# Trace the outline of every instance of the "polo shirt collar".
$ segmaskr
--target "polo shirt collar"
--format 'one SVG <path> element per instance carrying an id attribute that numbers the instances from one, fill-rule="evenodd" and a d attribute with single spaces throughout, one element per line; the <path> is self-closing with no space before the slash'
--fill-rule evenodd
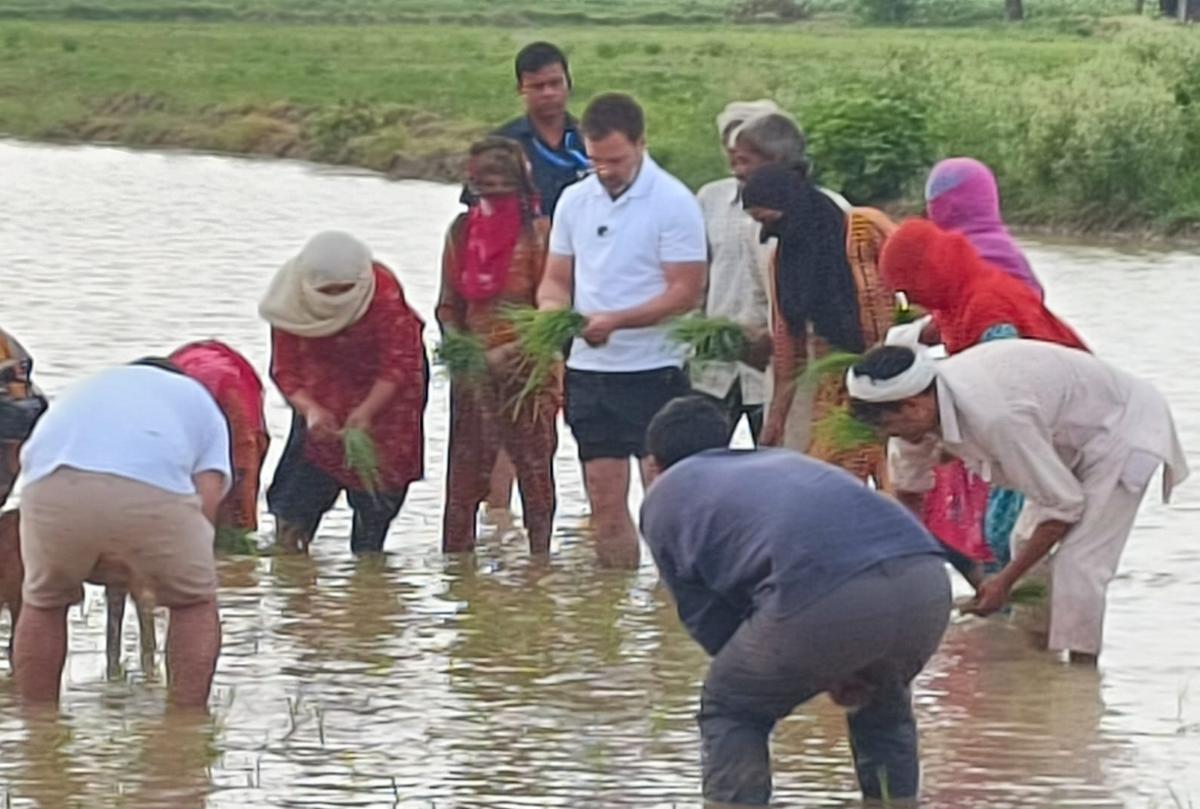
<path id="1" fill-rule="evenodd" d="M 635 198 L 647 196 L 652 192 L 656 176 L 661 170 L 648 151 L 643 154 L 643 161 L 634 182 L 615 202 L 628 198 Z M 590 179 L 594 180 L 594 193 L 611 199 L 609 193 L 594 173 Z"/>

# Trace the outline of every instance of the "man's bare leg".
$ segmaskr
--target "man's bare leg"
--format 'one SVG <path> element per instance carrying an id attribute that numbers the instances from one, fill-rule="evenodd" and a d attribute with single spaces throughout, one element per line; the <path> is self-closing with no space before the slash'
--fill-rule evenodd
<path id="1" fill-rule="evenodd" d="M 58 703 L 67 649 L 67 607 L 41 608 L 25 603 L 22 608 L 14 632 L 14 672 L 18 694 L 23 699 L 32 703 Z"/>
<path id="2" fill-rule="evenodd" d="M 216 600 L 190 606 L 171 608 L 167 642 L 167 668 L 170 702 L 177 707 L 204 709 L 207 702 L 220 648 L 221 632 Z"/>
<path id="3" fill-rule="evenodd" d="M 592 512 L 592 524 L 596 540 L 597 555 L 601 566 L 633 569 L 638 566 L 640 550 L 637 531 L 628 507 L 630 472 L 628 459 L 601 458 L 587 461 L 585 465 L 585 479 Z"/>

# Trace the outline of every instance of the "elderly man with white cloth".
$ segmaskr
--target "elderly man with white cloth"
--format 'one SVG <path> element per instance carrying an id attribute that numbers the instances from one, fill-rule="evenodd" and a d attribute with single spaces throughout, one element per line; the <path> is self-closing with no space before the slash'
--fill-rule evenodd
<path id="1" fill-rule="evenodd" d="M 961 458 L 989 482 L 1024 492 L 1036 529 L 1007 566 L 980 585 L 972 611 L 985 616 L 1003 608 L 1014 585 L 1052 551 L 1049 647 L 1070 652 L 1071 661 L 1094 664 L 1101 649 L 1106 589 L 1115 572 L 1142 499 L 1157 468 L 1164 465 L 1163 500 L 1189 473 L 1167 401 L 1154 387 L 1086 353 L 1034 340 L 1007 340 L 983 344 L 938 361 L 918 346 L 888 345 L 874 349 L 846 375 L 854 415 L 895 438 L 889 460 L 893 483 L 903 500 L 930 489 L 933 466 L 942 451 Z"/>
<path id="2" fill-rule="evenodd" d="M 708 240 L 709 276 L 704 311 L 707 316 L 729 318 L 743 327 L 752 348 L 751 364 L 746 362 L 713 362 L 691 368 L 693 387 L 720 400 L 729 417 L 732 429 L 745 416 L 756 444 L 762 427 L 767 388 L 767 377 L 763 370 L 770 357 L 770 319 L 769 280 L 774 244 L 764 244 L 760 237 L 760 225 L 744 210 L 741 200 L 741 180 L 733 174 L 733 139 L 740 127 L 759 116 L 782 112 L 772 100 L 755 101 L 735 101 L 726 106 L 716 118 L 717 131 L 730 164 L 731 176 L 710 182 L 699 189 L 697 195 L 704 217 Z"/>

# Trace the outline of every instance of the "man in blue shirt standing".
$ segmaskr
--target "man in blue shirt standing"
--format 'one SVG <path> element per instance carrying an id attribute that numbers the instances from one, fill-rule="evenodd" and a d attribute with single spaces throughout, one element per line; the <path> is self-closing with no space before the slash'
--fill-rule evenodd
<path id="1" fill-rule="evenodd" d="M 526 113 L 497 130 L 494 134 L 515 140 L 521 144 L 531 165 L 534 181 L 541 197 L 543 214 L 552 217 L 562 190 L 585 176 L 589 168 L 584 142 L 577 129 L 576 120 L 566 111 L 572 84 L 567 58 L 559 48 L 547 42 L 535 42 L 522 49 L 515 59 L 517 89 L 522 98 Z"/>
<path id="2" fill-rule="evenodd" d="M 707 398 L 687 397 L 672 401 L 652 420 L 646 439 L 653 479 L 641 512 L 641 529 L 688 632 L 714 658 L 702 688 L 700 714 L 704 798 L 712 803 L 768 806 L 771 792 L 768 738 L 775 723 L 824 691 L 848 710 L 849 735 L 858 779 L 865 799 L 912 800 L 918 793 L 919 762 L 910 684 L 936 650 L 948 621 L 951 600 L 949 581 L 938 545 L 902 505 L 871 490 L 842 470 L 787 450 L 728 451 L 728 419 L 718 404 Z"/>

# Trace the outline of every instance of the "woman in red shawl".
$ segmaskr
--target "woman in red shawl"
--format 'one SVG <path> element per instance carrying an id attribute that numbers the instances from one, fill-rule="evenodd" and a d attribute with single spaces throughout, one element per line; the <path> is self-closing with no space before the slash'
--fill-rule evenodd
<path id="1" fill-rule="evenodd" d="M 928 220 L 916 219 L 905 222 L 889 239 L 882 252 L 880 268 L 887 283 L 905 294 L 910 302 L 930 311 L 948 353 L 954 354 L 986 340 L 1014 337 L 1047 341 L 1082 350 L 1088 350 L 1077 334 L 1044 306 L 1039 289 L 985 261 L 965 234 L 943 230 Z M 988 489 L 986 483 L 966 470 L 959 460 L 937 467 L 934 487 L 922 506 L 922 520 L 940 540 L 977 561 L 1005 565 L 1010 557 L 1009 538 L 1025 499 L 1012 490 Z M 970 577 L 977 584 L 979 570 Z"/>
<path id="2" fill-rule="evenodd" d="M 988 338 L 988 331 L 1011 327 L 1017 337 L 1041 340 L 1086 350 L 1086 346 L 1076 333 L 1048 310 L 1039 297 L 1029 286 L 984 261 L 965 235 L 942 230 L 928 220 L 914 219 L 902 224 L 884 246 L 880 265 L 885 281 L 897 290 L 905 293 L 909 301 L 932 313 L 948 352 L 957 353 Z"/>
<path id="3" fill-rule="evenodd" d="M 501 315 L 504 306 L 534 304 L 547 253 L 548 220 L 540 214 L 536 192 L 521 145 L 503 138 L 490 137 L 471 146 L 467 180 L 475 201 L 450 226 L 443 253 L 441 293 L 436 315 L 443 330 L 455 330 L 477 336 L 485 346 L 488 369 L 482 379 L 451 379 L 451 412 L 443 548 L 445 552 L 467 552 L 475 548 L 477 508 L 489 493 L 489 477 L 501 448 L 507 451 L 516 471 L 531 552 L 548 553 L 556 500 L 552 467 L 557 444 L 556 419 L 561 397 L 556 382 L 517 409 L 514 405 L 527 379 L 513 367 L 518 355 L 515 330 Z"/>
<path id="4" fill-rule="evenodd" d="M 347 233 L 331 231 L 318 234 L 276 274 L 258 310 L 272 328 L 272 377 L 293 409 L 292 429 L 267 499 L 277 523 L 277 542 L 286 549 L 306 551 L 323 516 L 344 489 L 354 513 L 350 550 L 356 554 L 382 551 L 388 528 L 404 502 L 409 484 L 423 477 L 423 413 L 427 396 L 428 374 L 422 339 L 423 322 L 406 302 L 400 283 L 388 268 L 374 261 L 367 246 Z M 377 482 L 365 481 L 346 465 L 343 439 L 346 429 L 364 430 L 374 442 L 378 468 Z"/>
<path id="5" fill-rule="evenodd" d="M 229 423 L 233 461 L 233 486 L 220 505 L 217 527 L 229 527 L 248 532 L 256 532 L 261 467 L 270 443 L 263 412 L 264 394 L 260 378 L 248 361 L 231 347 L 219 341 L 211 340 L 187 344 L 170 355 L 169 359 L 188 376 L 200 382 L 214 398 Z"/>

